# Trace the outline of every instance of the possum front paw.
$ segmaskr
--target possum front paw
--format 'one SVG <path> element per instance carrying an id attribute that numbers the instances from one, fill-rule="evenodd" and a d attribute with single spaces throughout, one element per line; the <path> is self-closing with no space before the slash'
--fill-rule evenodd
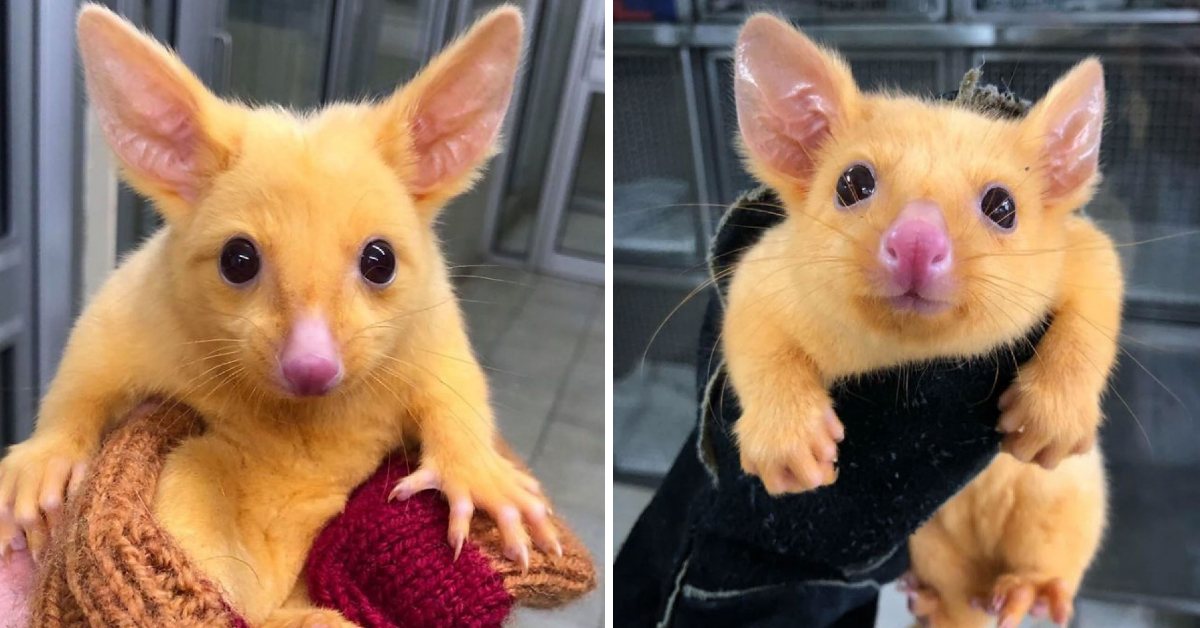
<path id="1" fill-rule="evenodd" d="M 913 572 L 907 572 L 897 582 L 897 590 L 905 594 L 909 611 L 920 626 L 924 628 L 945 628 L 951 624 L 942 607 L 942 603 L 937 591 L 923 583 Z"/>
<path id="2" fill-rule="evenodd" d="M 759 477 L 770 495 L 802 492 L 833 483 L 836 479 L 837 444 L 844 439 L 844 428 L 826 396 L 811 403 L 794 406 L 782 411 L 771 411 L 753 407 L 747 409 L 735 424 L 734 429 L 740 453 L 741 466 L 745 473 Z"/>
<path id="3" fill-rule="evenodd" d="M 85 475 L 88 462 L 93 452 L 88 448 L 68 439 L 51 436 L 36 436 L 11 448 L 0 464 L 0 556 L 7 555 L 10 551 L 23 549 L 27 543 L 34 556 L 38 555 L 60 513 L 66 498 L 77 490 Z"/>
<path id="4" fill-rule="evenodd" d="M 529 565 L 530 535 L 540 551 L 561 556 L 562 550 L 555 527 L 550 519 L 548 504 L 537 481 L 498 454 L 493 453 L 468 460 L 444 461 L 428 457 L 423 458 L 419 469 L 402 480 L 394 488 L 388 498 L 404 500 L 421 491 L 438 488 L 451 506 L 448 538 L 457 558 L 469 533 L 471 519 L 476 507 L 480 508 L 496 522 L 503 540 L 505 556 L 527 569 Z"/>
<path id="5" fill-rule="evenodd" d="M 1066 581 L 1060 578 L 1050 578 L 1027 574 L 1010 574 L 1003 574 L 994 582 L 991 600 L 980 600 L 975 604 L 983 607 L 988 613 L 998 617 L 997 628 L 1017 628 L 1028 613 L 1037 617 L 1049 617 L 1056 625 L 1065 626 L 1073 613 L 1073 595 Z"/>
<path id="6" fill-rule="evenodd" d="M 1068 456 L 1085 453 L 1093 447 L 1101 415 L 1099 391 L 1093 391 L 1071 384 L 1065 376 L 1048 377 L 1034 364 L 1022 369 L 1017 379 L 999 398 L 1001 415 L 996 429 L 1006 434 L 1001 449 L 1024 462 L 1034 462 L 1047 469 L 1053 469 Z"/>

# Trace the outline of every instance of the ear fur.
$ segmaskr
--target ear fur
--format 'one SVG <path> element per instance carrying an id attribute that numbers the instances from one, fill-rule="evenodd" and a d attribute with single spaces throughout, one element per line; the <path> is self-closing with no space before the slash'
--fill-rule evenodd
<path id="1" fill-rule="evenodd" d="M 378 142 L 385 159 L 405 184 L 422 212 L 431 216 L 447 201 L 468 189 L 477 180 L 479 168 L 496 152 L 500 128 L 509 105 L 521 56 L 523 41 L 523 22 L 520 12 L 510 5 L 492 11 L 438 56 L 407 85 L 397 90 L 376 112 L 382 117 Z"/>
<path id="2" fill-rule="evenodd" d="M 854 114 L 859 98 L 859 93 L 848 67 L 835 53 L 825 51 L 783 20 L 768 14 L 756 14 L 749 19 L 741 30 L 735 49 L 735 93 L 742 148 L 750 169 L 766 183 L 777 186 L 785 182 L 806 186 L 816 162 L 816 155 L 836 125 Z"/>
<path id="3" fill-rule="evenodd" d="M 233 149 L 232 107 L 211 94 L 174 54 L 101 5 L 87 4 L 78 12 L 77 33 L 89 99 L 98 116 L 105 137 L 121 163 L 124 176 L 139 191 L 153 200 L 168 222 L 184 215 L 205 191 L 212 177 L 231 161 Z"/>
<path id="4" fill-rule="evenodd" d="M 1081 62 L 1055 83 L 1045 97 L 1035 105 L 1023 122 L 1027 132 L 1035 134 L 1042 148 L 1040 168 L 1045 178 L 1045 199 L 1048 205 L 1066 207 L 1074 210 L 1088 201 L 1099 178 L 1099 156 L 1105 106 L 1105 93 L 1103 69 L 1097 58 L 1090 58 Z"/>

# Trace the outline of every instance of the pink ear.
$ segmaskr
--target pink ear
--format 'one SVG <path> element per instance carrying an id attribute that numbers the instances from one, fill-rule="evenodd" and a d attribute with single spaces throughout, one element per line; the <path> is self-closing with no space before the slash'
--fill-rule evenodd
<path id="1" fill-rule="evenodd" d="M 847 113 L 846 109 L 857 92 L 849 72 L 838 58 L 824 52 L 806 37 L 778 18 L 761 13 L 749 19 L 741 32 L 736 46 L 735 71 L 735 93 L 741 136 L 752 162 L 756 160 L 774 172 L 803 181 L 812 171 L 816 151 L 829 135 L 834 122 Z"/>
<path id="2" fill-rule="evenodd" d="M 113 13 L 96 5 L 87 5 L 79 12 L 78 37 L 90 101 L 96 112 L 106 139 L 124 166 L 132 182 L 152 197 L 177 197 L 187 202 L 194 201 L 201 188 L 201 171 L 211 156 L 202 124 L 200 98 L 207 95 L 202 86 L 173 55 Z"/>
<path id="3" fill-rule="evenodd" d="M 1102 65 L 1094 58 L 1082 62 L 1056 83 L 1027 119 L 1036 125 L 1043 137 L 1043 153 L 1047 195 L 1052 200 L 1064 199 L 1085 188 L 1094 182 L 1098 172 L 1100 147 L 1105 106 L 1105 91 Z"/>
<path id="4" fill-rule="evenodd" d="M 383 135 L 383 149 L 390 162 L 398 164 L 409 190 L 419 199 L 439 203 L 461 192 L 473 181 L 476 169 L 492 154 L 511 96 L 521 54 L 523 25 L 519 11 L 508 6 L 494 11 L 480 20 L 469 32 L 439 56 L 408 85 L 401 89 L 385 107 L 392 112 L 385 124 L 398 126 L 407 131 L 408 142 L 397 141 L 402 135 L 391 129 Z"/>

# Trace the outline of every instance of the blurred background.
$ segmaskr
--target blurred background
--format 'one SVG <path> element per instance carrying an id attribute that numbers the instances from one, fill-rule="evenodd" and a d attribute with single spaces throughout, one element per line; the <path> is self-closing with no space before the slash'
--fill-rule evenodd
<path id="1" fill-rule="evenodd" d="M 864 88 L 892 87 L 927 96 L 953 91 L 966 70 L 983 64 L 984 81 L 1009 87 L 1024 98 L 1039 99 L 1059 75 L 1085 55 L 1099 55 L 1105 64 L 1109 119 L 1102 145 L 1105 180 L 1089 211 L 1121 244 L 1177 236 L 1121 248 L 1129 279 L 1124 348 L 1102 435 L 1113 487 L 1110 536 L 1085 585 L 1076 626 L 1200 626 L 1200 369 L 1200 235 L 1184 235 L 1200 227 L 1200 8 L 1196 0 L 796 0 L 745 2 L 737 0 L 615 0 L 614 62 L 614 537 L 618 546 L 695 423 L 696 337 L 708 293 L 686 298 L 707 276 L 703 258 L 713 227 L 727 204 L 753 184 L 734 153 L 735 121 L 730 52 L 740 23 L 750 10 L 767 9 L 791 19 L 813 37 L 843 52 Z M 910 626 L 903 600 L 888 589 L 880 626 Z"/>
<path id="2" fill-rule="evenodd" d="M 604 322 L 603 318 L 604 202 L 604 3 L 600 0 L 517 0 L 527 19 L 527 54 L 504 132 L 508 144 L 477 187 L 443 211 L 440 229 L 481 361 L 488 370 L 501 430 L 542 480 L 555 504 L 600 561 L 604 554 Z M 15 442 L 29 435 L 40 392 L 52 378 L 70 326 L 88 296 L 102 283 L 117 259 L 159 226 L 151 206 L 118 182 L 112 157 L 85 102 L 74 39 L 74 15 L 80 2 L 69 0 L 8 0 L 0 4 L 0 147 L 0 434 L 0 445 Z M 218 94 L 309 110 L 331 101 L 388 95 L 477 17 L 500 3 L 496 0 L 112 0 L 105 3 L 168 45 Z M 602 626 L 603 595 L 597 593 L 560 612 L 524 613 L 515 620 L 519 626 Z"/>

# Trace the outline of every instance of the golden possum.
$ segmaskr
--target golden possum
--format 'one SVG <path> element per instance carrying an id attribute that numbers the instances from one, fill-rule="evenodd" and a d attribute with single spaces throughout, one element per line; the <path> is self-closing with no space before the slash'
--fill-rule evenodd
<path id="1" fill-rule="evenodd" d="M 1116 356 L 1123 287 L 1119 261 L 1110 239 L 1076 211 L 1091 199 L 1096 183 L 1104 101 L 1102 66 L 1093 58 L 1076 65 L 1021 121 L 987 116 L 949 103 L 859 92 L 845 63 L 775 17 L 757 14 L 745 24 L 736 46 L 735 87 L 743 152 L 750 172 L 779 193 L 788 217 L 748 251 L 732 278 L 723 341 L 729 372 L 745 411 L 734 428 L 745 472 L 759 476 L 771 494 L 803 491 L 836 481 L 837 444 L 845 434 L 826 390 L 834 381 L 872 370 L 937 357 L 977 355 L 1019 339 L 1050 310 L 1053 324 L 1000 402 L 1004 454 L 912 538 L 914 608 L 930 625 L 957 627 L 986 623 L 988 615 L 969 606 L 975 597 L 1007 627 L 1016 625 L 1036 601 L 1058 621 L 1065 622 L 1081 578 L 1098 545 L 1106 519 L 1104 466 L 1093 444 L 1101 418 L 1100 399 Z"/>
<path id="2" fill-rule="evenodd" d="M 543 551 L 561 551 L 539 486 L 498 453 L 484 375 L 472 353 L 433 226 L 440 206 L 472 185 L 478 168 L 493 154 L 521 56 L 523 19 L 511 6 L 492 11 L 410 82 L 379 104 L 335 104 L 311 115 L 226 102 L 209 93 L 174 55 L 104 8 L 88 5 L 79 14 L 78 35 L 90 102 L 130 184 L 153 200 L 167 225 L 122 263 L 78 319 L 30 440 L 14 447 L 0 465 L 0 503 L 5 551 L 26 538 L 33 547 L 44 542 L 43 518 L 52 520 L 113 420 L 149 394 L 176 399 L 199 410 L 211 429 L 181 445 L 164 469 L 154 509 L 161 522 L 229 596 L 231 603 L 253 626 L 345 626 L 340 616 L 310 607 L 299 577 L 312 538 L 386 455 L 405 442 L 421 446 L 420 467 L 392 493 L 402 499 L 426 488 L 443 491 L 451 507 L 448 541 L 461 549 L 475 507 L 486 511 L 501 527 L 510 559 L 528 562 L 530 539 Z"/>

